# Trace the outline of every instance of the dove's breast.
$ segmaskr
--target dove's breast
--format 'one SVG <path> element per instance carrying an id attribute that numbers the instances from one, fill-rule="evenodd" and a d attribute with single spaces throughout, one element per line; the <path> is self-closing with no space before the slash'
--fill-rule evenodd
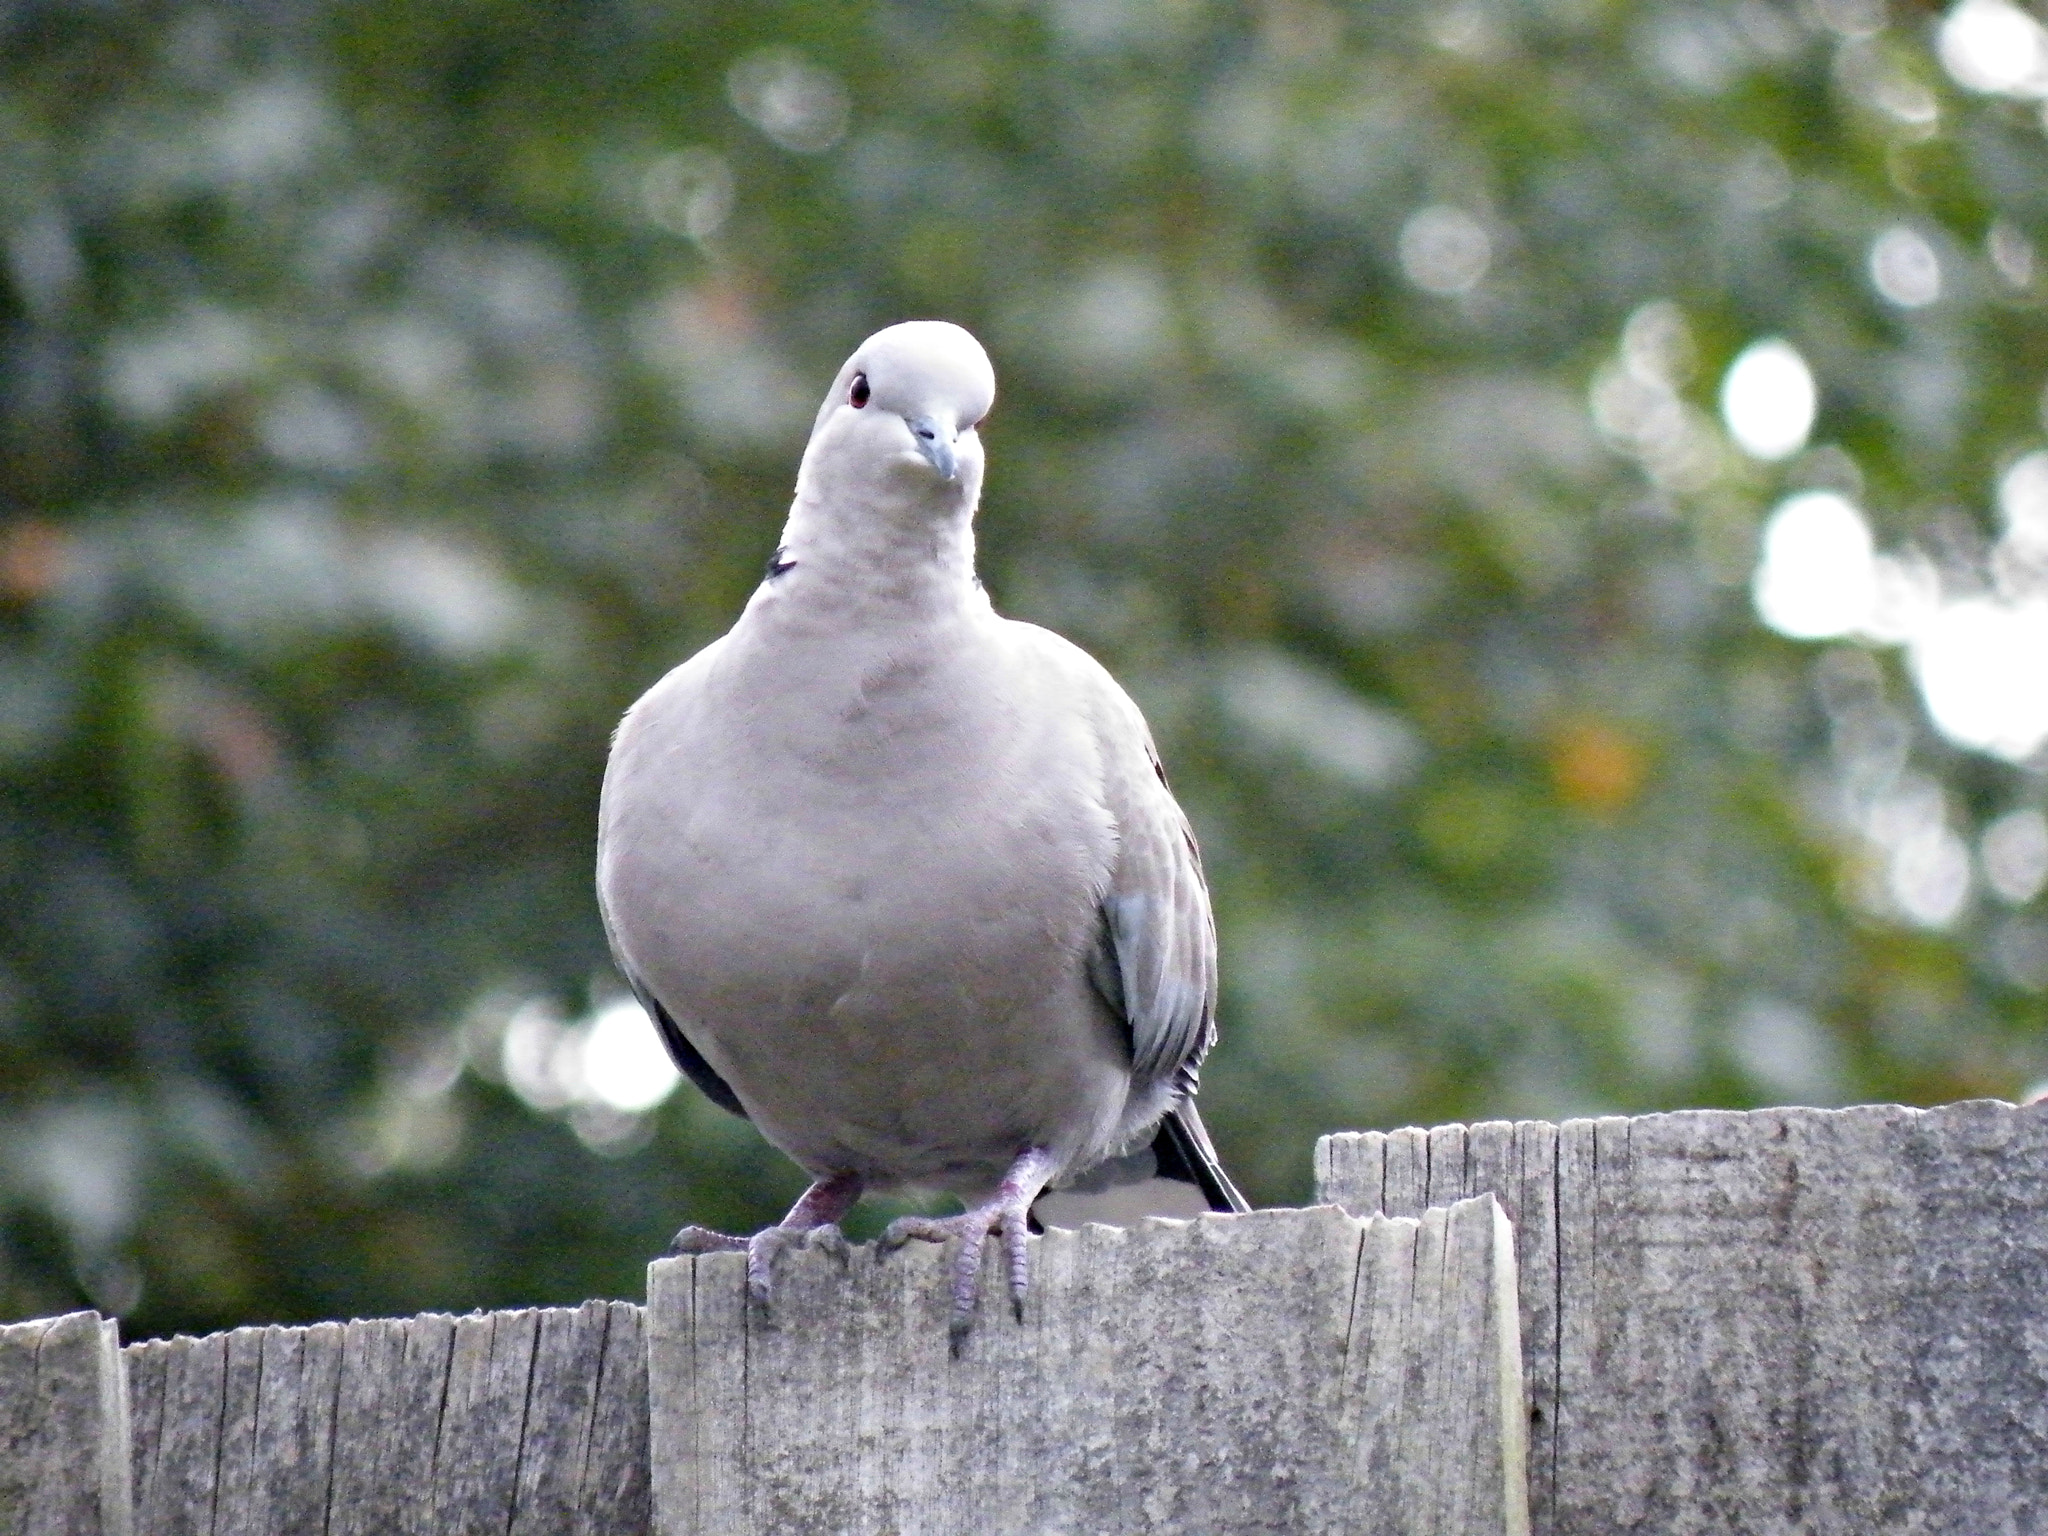
<path id="1" fill-rule="evenodd" d="M 601 816 L 599 889 L 620 952 L 776 1144 L 814 1174 L 856 1170 L 876 1184 L 915 1183 L 979 1193 L 1030 1144 L 1085 1162 L 1115 1140 L 1129 1083 L 1124 1030 L 1087 982 L 1085 958 L 1100 934 L 1100 902 L 1116 857 L 1116 828 L 1102 800 L 1101 747 L 1070 686 L 989 616 L 936 633 L 816 647 L 749 645 L 742 630 L 668 676 L 627 715 L 614 748 Z"/>

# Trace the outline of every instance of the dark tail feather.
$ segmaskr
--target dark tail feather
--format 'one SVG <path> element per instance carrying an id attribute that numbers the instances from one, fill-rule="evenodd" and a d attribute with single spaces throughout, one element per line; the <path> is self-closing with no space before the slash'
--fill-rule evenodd
<path id="1" fill-rule="evenodd" d="M 1212 1210 L 1222 1212 L 1248 1212 L 1251 1208 L 1222 1166 L 1192 1099 L 1184 1099 L 1169 1110 L 1161 1121 L 1152 1146 L 1160 1176 L 1196 1185 Z"/>

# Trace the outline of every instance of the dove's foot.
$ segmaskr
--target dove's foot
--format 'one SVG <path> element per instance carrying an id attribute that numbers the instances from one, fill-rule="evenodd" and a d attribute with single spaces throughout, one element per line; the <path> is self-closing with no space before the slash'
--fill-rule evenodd
<path id="1" fill-rule="evenodd" d="M 786 1249 L 812 1243 L 844 1249 L 846 1241 L 836 1225 L 830 1222 L 807 1227 L 780 1224 L 763 1229 L 747 1239 L 692 1225 L 679 1231 L 666 1250 L 668 1257 L 727 1252 L 746 1252 L 747 1289 L 750 1301 L 765 1310 L 772 1300 L 774 1262 Z"/>
<path id="2" fill-rule="evenodd" d="M 1034 1148 L 1018 1158 L 993 1197 L 952 1218 L 904 1217 L 891 1223 L 879 1243 L 883 1254 L 914 1240 L 937 1241 L 960 1240 L 952 1278 L 949 1336 L 952 1354 L 958 1358 L 974 1325 L 979 1295 L 982 1253 L 988 1236 L 1000 1234 L 1014 1314 L 1021 1323 L 1028 1282 L 1028 1232 L 1030 1206 L 1058 1168 L 1050 1153 Z"/>
<path id="3" fill-rule="evenodd" d="M 844 1239 L 835 1223 L 859 1200 L 864 1184 L 859 1174 L 839 1174 L 814 1182 L 780 1223 L 757 1232 L 750 1238 L 741 1238 L 694 1225 L 681 1229 L 666 1250 L 670 1256 L 745 1251 L 747 1286 L 750 1302 L 766 1310 L 772 1298 L 774 1260 L 786 1249 L 812 1240 L 844 1248 Z"/>

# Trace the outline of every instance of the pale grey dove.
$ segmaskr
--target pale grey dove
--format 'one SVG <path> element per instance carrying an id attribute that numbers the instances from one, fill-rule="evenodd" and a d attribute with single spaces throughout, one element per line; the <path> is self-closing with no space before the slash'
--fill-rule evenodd
<path id="1" fill-rule="evenodd" d="M 681 1068 L 718 1104 L 748 1117 L 815 1181 L 781 1223 L 745 1240 L 685 1227 L 672 1252 L 747 1248 L 750 1289 L 765 1303 L 777 1249 L 841 1218 L 865 1191 L 912 1187 L 957 1193 L 964 1215 L 896 1221 L 882 1243 L 959 1237 L 953 1292 L 955 1346 L 972 1325 L 985 1237 L 999 1232 L 1021 1316 L 1029 1211 L 1043 1190 L 1055 1222 L 1091 1214 L 1088 1191 L 1150 1174 L 1180 1200 L 1123 1202 L 1169 1214 L 1246 1208 L 1218 1162 L 1193 1105 L 1197 1066 L 1215 1036 L 1216 943 L 1199 854 L 1136 706 L 1102 666 L 1062 637 L 995 614 L 975 574 L 973 522 L 985 468 L 978 426 L 994 401 L 993 369 L 977 340 L 953 324 L 920 320 L 878 331 L 846 361 L 816 417 L 779 549 L 734 628 L 663 678 L 625 714 L 604 780 L 598 850 L 599 899 L 617 961 Z"/>

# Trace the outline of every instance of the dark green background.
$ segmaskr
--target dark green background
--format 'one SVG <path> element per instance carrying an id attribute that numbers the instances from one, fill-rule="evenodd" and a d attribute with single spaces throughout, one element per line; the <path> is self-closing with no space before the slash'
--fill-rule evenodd
<path id="1" fill-rule="evenodd" d="M 1959 91 L 1933 58 L 1933 10 L 1866 3 L 1216 4 L 1177 0 L 685 4 L 637 0 L 147 5 L 0 3 L 0 914 L 0 1317 L 96 1303 L 125 1312 L 127 1333 L 639 1294 L 641 1265 L 685 1218 L 743 1228 L 773 1218 L 800 1181 L 748 1128 L 681 1090 L 639 1131 L 531 1109 L 503 1085 L 496 1031 L 523 1004 L 575 1017 L 614 992 L 590 889 L 595 802 L 608 728 L 639 689 L 731 622 L 773 542 L 815 398 L 857 340 L 891 319 L 943 315 L 978 331 L 1000 371 L 982 540 L 997 605 L 1088 645 L 1140 698 L 1204 841 L 1223 936 L 1224 1035 L 1204 1078 L 1211 1127 L 1255 1199 L 1299 1201 L 1321 1130 L 1696 1105 L 2011 1096 L 2045 1073 L 2043 917 L 1980 893 L 1949 929 L 1920 930 L 1866 894 L 1886 854 L 1829 812 L 1845 784 L 1935 782 L 1960 837 L 2044 793 L 2040 775 L 1943 745 L 1893 652 L 1783 641 L 1756 620 L 1746 588 L 1763 513 L 1797 485 L 1857 483 L 1883 543 L 1950 549 L 1990 536 L 1999 467 L 2042 439 L 2043 287 L 2002 281 L 1984 255 L 1992 220 L 2048 241 L 2048 144 L 2033 106 Z M 1651 471 L 1596 431 L 1587 401 L 1633 314 L 1673 303 L 1684 343 L 1660 354 L 1686 406 L 1691 459 Z M 1712 417 L 1719 376 L 1743 344 L 1791 337 L 1820 379 L 1819 450 L 1767 467 L 1730 448 Z M 1432 202 L 1478 217 L 1493 257 L 1476 289 L 1445 297 L 1403 277 L 1402 224 Z M 1947 293 L 1909 313 L 1871 291 L 1869 241 L 1903 222 L 1941 253 Z"/>

